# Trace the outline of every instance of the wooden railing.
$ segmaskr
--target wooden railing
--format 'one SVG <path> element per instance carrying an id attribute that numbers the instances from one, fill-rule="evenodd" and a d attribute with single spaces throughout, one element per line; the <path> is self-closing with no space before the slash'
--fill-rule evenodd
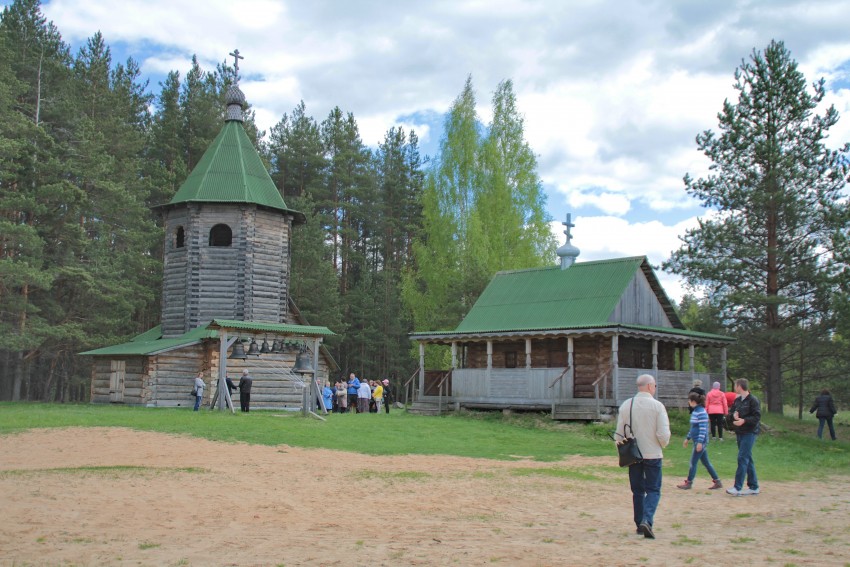
<path id="1" fill-rule="evenodd" d="M 592 384 L 594 391 L 596 401 L 597 413 L 597 418 L 601 418 L 601 402 L 599 392 L 599 383 L 602 382 L 603 384 L 602 393 L 607 399 L 608 387 L 608 377 L 612 374 L 613 366 L 609 366 L 607 370 L 602 373 Z"/>
<path id="2" fill-rule="evenodd" d="M 437 385 L 438 395 L 438 412 L 442 414 L 443 406 L 442 400 L 446 387 L 446 383 L 448 379 L 451 375 L 453 369 L 451 369 L 443 374 L 440 380 Z"/>
<path id="3" fill-rule="evenodd" d="M 555 385 L 561 382 L 571 368 L 572 367 L 568 366 L 549 384 L 549 389 L 553 389 Z M 554 390 L 553 390 L 551 398 L 552 402 L 551 407 L 551 413 L 554 419 L 556 404 L 556 398 Z M 563 396 L 559 396 L 557 398 L 559 399 Z"/>
<path id="4" fill-rule="evenodd" d="M 416 383 L 412 381 L 418 377 L 421 367 L 417 367 L 410 377 L 403 383 L 404 395 L 404 403 L 406 406 L 410 403 L 415 402 L 417 393 Z M 408 399 L 408 394 L 410 391 L 410 399 Z"/>

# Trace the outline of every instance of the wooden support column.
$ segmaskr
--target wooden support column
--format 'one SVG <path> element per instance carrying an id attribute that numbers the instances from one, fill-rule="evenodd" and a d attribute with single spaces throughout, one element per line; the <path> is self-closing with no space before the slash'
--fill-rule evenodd
<path id="1" fill-rule="evenodd" d="M 226 329 L 219 329 L 219 340 L 220 346 L 218 371 L 218 383 L 216 395 L 218 399 L 218 409 L 222 410 L 226 408 L 226 401 L 224 393 L 227 389 L 225 379 L 226 379 L 227 351 L 228 338 Z"/>
<path id="2" fill-rule="evenodd" d="M 619 362 L 618 357 L 618 335 L 614 334 L 611 338 L 611 358 L 612 370 L 611 372 L 613 384 L 613 391 L 616 403 L 620 400 L 619 386 L 619 381 L 618 379 L 619 375 L 618 366 Z"/>
<path id="3" fill-rule="evenodd" d="M 313 381 L 317 388 L 316 395 L 316 399 L 318 400 L 317 407 L 321 409 L 321 414 L 327 414 L 328 412 L 324 405 L 324 401 L 322 395 L 322 385 L 320 385 L 319 364 L 319 358 L 320 338 L 315 336 L 313 343 L 313 358 L 312 362 L 313 372 Z"/>
<path id="4" fill-rule="evenodd" d="M 491 378 L 492 371 L 493 353 L 493 344 L 491 340 L 488 340 L 486 344 L 487 348 L 487 365 L 486 374 L 487 382 L 489 385 Z"/>
<path id="5" fill-rule="evenodd" d="M 525 342 L 525 368 L 529 370 L 532 366 L 532 361 L 531 357 L 532 349 L 532 339 L 526 337 Z"/>
<path id="6" fill-rule="evenodd" d="M 692 382 L 695 378 L 695 348 L 692 343 L 689 347 L 689 368 L 691 375 Z"/>
<path id="7" fill-rule="evenodd" d="M 418 385 L 419 397 L 424 396 L 425 368 L 424 370 L 425 358 L 425 345 L 422 341 L 419 344 L 419 376 Z"/>
<path id="8" fill-rule="evenodd" d="M 573 337 L 567 337 L 567 364 L 569 369 L 567 375 L 569 378 L 571 384 L 573 384 L 573 391 L 570 397 L 575 397 L 575 379 L 574 356 L 574 341 Z M 561 394 L 563 399 L 563 385 L 562 387 Z"/>
<path id="9" fill-rule="evenodd" d="M 211 402 L 210 411 L 217 405 L 219 409 L 226 409 L 229 404 L 232 413 L 235 413 L 232 400 L 229 389 L 226 385 L 227 359 L 227 352 L 231 345 L 237 341 L 239 337 L 228 338 L 226 329 L 220 329 L 219 333 L 220 341 L 220 351 L 216 392 Z"/>
<path id="10" fill-rule="evenodd" d="M 653 374 L 657 383 L 658 377 L 658 341 L 654 338 L 652 341 L 652 364 Z"/>
<path id="11" fill-rule="evenodd" d="M 723 387 L 727 388 L 728 375 L 727 372 L 727 350 L 725 346 L 721 348 L 720 356 L 721 366 L 721 371 L 723 379 Z"/>
<path id="12" fill-rule="evenodd" d="M 457 366 L 457 343 L 458 342 L 454 341 L 451 344 L 451 365 L 453 369 L 458 367 Z"/>

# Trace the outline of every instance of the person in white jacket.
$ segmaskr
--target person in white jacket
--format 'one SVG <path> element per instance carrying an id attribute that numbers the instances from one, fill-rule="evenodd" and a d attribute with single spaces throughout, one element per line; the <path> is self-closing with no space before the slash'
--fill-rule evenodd
<path id="1" fill-rule="evenodd" d="M 633 501 L 634 520 L 638 533 L 649 539 L 655 539 L 653 528 L 654 516 L 661 496 L 663 448 L 668 445 L 671 435 L 668 416 L 664 405 L 654 397 L 656 389 L 655 378 L 649 374 L 642 374 L 636 380 L 638 393 L 620 406 L 619 410 L 616 430 L 621 439 L 627 436 L 634 436 L 643 458 L 642 462 L 629 466 L 629 478 Z"/>
<path id="2" fill-rule="evenodd" d="M 369 401 L 371 398 L 372 393 L 368 381 L 362 380 L 358 389 L 357 394 L 358 398 L 357 403 L 357 409 L 358 413 L 368 413 L 369 409 Z"/>
<path id="3" fill-rule="evenodd" d="M 194 411 L 198 411 L 200 405 L 203 398 L 205 387 L 205 383 L 203 377 L 203 372 L 199 372 L 194 381 L 195 398 Z"/>

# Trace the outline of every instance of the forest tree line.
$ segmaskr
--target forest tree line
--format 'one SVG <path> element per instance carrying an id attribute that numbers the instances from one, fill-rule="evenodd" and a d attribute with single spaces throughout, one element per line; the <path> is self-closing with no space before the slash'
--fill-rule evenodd
<path id="1" fill-rule="evenodd" d="M 46 21 L 36 0 L 19 0 L 4 9 L 0 23 L 0 188 L 0 329 L 8 340 L 0 344 L 0 400 L 82 401 L 88 398 L 90 360 L 75 353 L 124 341 L 157 325 L 160 315 L 163 228 L 150 207 L 169 201 L 223 126 L 226 91 L 235 74 L 226 62 L 204 71 L 195 57 L 185 77 L 171 71 L 155 91 L 142 78 L 136 61 L 114 62 L 106 39 L 98 32 L 73 54 L 54 24 Z M 326 326 L 338 334 L 326 343 L 343 372 L 355 371 L 366 377 L 406 379 L 418 365 L 408 335 L 417 323 L 455 326 L 496 269 L 542 264 L 554 251 L 534 155 L 526 143 L 510 80 L 500 84 L 494 97 L 494 119 L 487 127 L 477 118 L 471 78 L 446 121 L 453 131 L 443 141 L 443 152 L 458 155 L 424 161 L 415 132 L 392 127 L 374 150 L 363 143 L 354 114 L 335 107 L 322 121 L 311 117 L 302 101 L 267 132 L 259 132 L 249 107 L 244 125 L 289 207 L 305 213 L 307 224 L 296 228 L 292 241 L 291 295 L 309 323 Z M 440 253 L 464 258 L 464 269 L 428 269 L 432 245 L 424 243 L 429 225 L 442 241 Z M 463 214 L 452 215 L 437 202 L 449 194 L 463 204 Z M 434 297 L 434 288 L 463 290 Z M 426 319 L 442 309 L 451 316 Z"/>
<path id="2" fill-rule="evenodd" d="M 155 90 L 143 80 L 136 61 L 114 62 L 105 38 L 98 32 L 73 54 L 56 27 L 43 18 L 38 0 L 17 0 L 4 9 L 0 23 L 0 327 L 0 400 L 86 401 L 89 395 L 89 361 L 75 353 L 124 341 L 159 324 L 163 235 L 159 220 L 150 208 L 171 198 L 223 126 L 224 95 L 235 74 L 226 62 L 204 71 L 195 57 L 185 77 L 172 71 Z M 267 132 L 259 131 L 249 108 L 244 125 L 289 207 L 305 213 L 308 223 L 297 228 L 292 240 L 292 296 L 310 324 L 325 325 L 338 334 L 327 343 L 343 372 L 355 371 L 366 377 L 405 379 L 419 366 L 407 335 L 414 330 L 452 329 L 461 320 L 496 271 L 553 264 L 555 247 L 535 155 L 527 143 L 511 80 L 500 82 L 491 99 L 493 119 L 485 126 L 477 115 L 475 91 L 470 77 L 447 114 L 437 156 L 422 156 L 416 132 L 391 127 L 375 149 L 362 142 L 355 115 L 337 107 L 317 121 L 302 101 Z M 811 94 L 784 45 L 776 41 L 735 70 L 739 100 L 726 102 L 718 117 L 719 131 L 698 134 L 696 146 L 712 160 L 711 174 L 702 179 L 685 178 L 685 191 L 718 213 L 687 233 L 664 266 L 703 293 L 684 298 L 679 311 L 689 328 L 736 336 L 740 341 L 729 350 L 730 377 L 747 377 L 765 392 L 771 412 L 790 402 L 799 405 L 821 387 L 830 387 L 839 400 L 849 401 L 847 337 L 848 215 L 846 197 L 848 147 L 829 151 L 824 143 L 838 113 L 814 114 L 825 94 L 822 80 Z M 448 352 L 429 348 L 427 367 L 446 366 Z M 716 369 L 720 361 L 704 358 L 699 364 Z"/>

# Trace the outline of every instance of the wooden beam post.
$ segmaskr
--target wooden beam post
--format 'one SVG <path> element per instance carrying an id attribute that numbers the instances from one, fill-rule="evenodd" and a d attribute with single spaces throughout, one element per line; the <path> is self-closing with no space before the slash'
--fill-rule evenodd
<path id="1" fill-rule="evenodd" d="M 418 389 L 420 398 L 424 395 L 425 383 L 425 371 L 424 367 L 425 363 L 425 345 L 422 341 L 419 344 L 419 372 Z"/>
<path id="2" fill-rule="evenodd" d="M 567 364 L 569 369 L 567 375 L 573 387 L 573 391 L 570 397 L 575 397 L 575 378 L 574 371 L 575 373 L 574 362 L 574 341 L 573 337 L 567 337 Z M 561 385 L 561 396 L 563 400 L 563 385 Z"/>
<path id="3" fill-rule="evenodd" d="M 611 338 L 611 351 L 612 375 L 615 403 L 619 403 L 620 395 L 619 391 L 618 352 L 618 335 L 614 334 Z"/>
<path id="4" fill-rule="evenodd" d="M 532 352 L 532 338 L 525 338 L 525 352 L 526 358 L 525 365 L 526 369 L 531 369 L 532 365 L 532 360 L 531 356 Z"/>
<path id="5" fill-rule="evenodd" d="M 695 380 L 695 348 L 693 344 L 689 344 L 689 368 L 691 375 L 691 381 Z"/>
<path id="6" fill-rule="evenodd" d="M 657 382 L 658 378 L 658 340 L 653 338 L 652 343 L 652 367 L 654 376 Z"/>

